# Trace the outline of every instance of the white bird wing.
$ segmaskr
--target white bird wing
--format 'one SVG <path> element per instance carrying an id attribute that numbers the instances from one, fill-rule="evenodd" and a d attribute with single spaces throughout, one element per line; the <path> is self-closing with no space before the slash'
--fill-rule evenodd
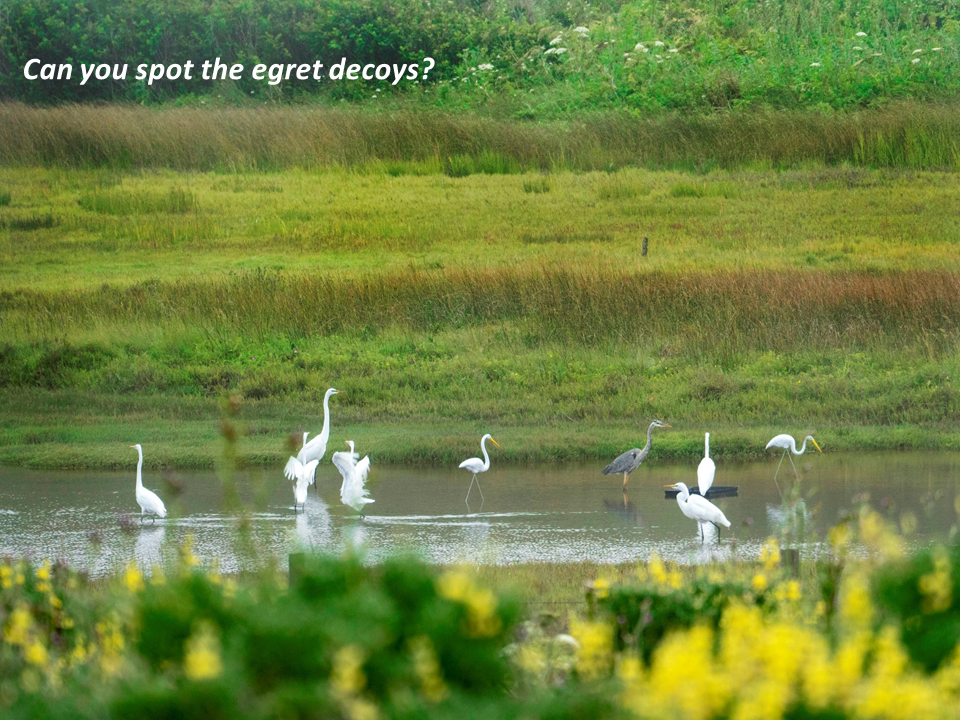
<path id="1" fill-rule="evenodd" d="M 713 522 L 718 523 L 726 527 L 730 527 L 730 524 L 721 510 L 711 502 L 705 498 L 695 495 L 691 495 L 688 502 L 692 509 L 696 519 L 701 522 Z"/>
<path id="2" fill-rule="evenodd" d="M 136 494 L 138 504 L 139 504 L 144 512 L 154 514 L 162 518 L 166 516 L 167 512 L 164 504 L 160 498 L 152 491 L 144 487 L 139 489 Z"/>
<path id="3" fill-rule="evenodd" d="M 462 469 L 467 469 L 471 472 L 478 473 L 483 471 L 484 462 L 479 458 L 471 458 L 462 462 L 458 467 Z"/>
<path id="4" fill-rule="evenodd" d="M 298 457 L 290 456 L 284 469 L 284 476 L 289 480 L 296 480 L 298 477 L 303 465 L 302 461 Z"/>
<path id="5" fill-rule="evenodd" d="M 715 464 L 712 459 L 704 457 L 701 461 L 698 467 L 697 473 L 698 479 L 698 487 L 702 496 L 705 496 L 708 490 L 713 484 L 715 476 L 716 468 Z"/>
<path id="6" fill-rule="evenodd" d="M 369 456 L 365 456 L 362 460 L 358 462 L 344 478 L 341 488 L 341 499 L 344 504 L 362 513 L 363 506 L 375 501 L 368 497 L 369 493 L 364 484 L 369 472 L 370 464 Z"/>
<path id="7" fill-rule="evenodd" d="M 790 448 L 793 438 L 787 434 L 780 434 L 771 439 L 764 449 L 768 449 L 772 447 Z"/>
<path id="8" fill-rule="evenodd" d="M 332 462 L 338 469 L 345 481 L 349 478 L 357 464 L 356 462 L 355 453 L 351 453 L 346 451 L 332 453 Z"/>
<path id="9" fill-rule="evenodd" d="M 308 442 L 301 450 L 298 456 L 302 463 L 307 463 L 313 460 L 321 460 L 325 454 L 328 438 L 322 435 L 318 435 Z"/>

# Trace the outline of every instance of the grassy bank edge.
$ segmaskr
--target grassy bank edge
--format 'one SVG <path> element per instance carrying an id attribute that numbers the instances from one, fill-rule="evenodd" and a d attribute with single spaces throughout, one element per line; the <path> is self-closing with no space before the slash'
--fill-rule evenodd
<path id="1" fill-rule="evenodd" d="M 600 424 L 557 426 L 505 426 L 495 423 L 480 425 L 472 422 L 403 424 L 381 423 L 342 426 L 334 423 L 329 448 L 337 449 L 345 439 L 355 440 L 361 452 L 370 454 L 374 464 L 428 465 L 455 465 L 468 456 L 476 455 L 479 435 L 490 430 L 503 446 L 492 459 L 497 464 L 596 462 L 599 468 L 627 449 L 645 444 L 645 428 Z M 49 470 L 129 469 L 128 445 L 133 442 L 144 443 L 146 469 L 213 469 L 222 452 L 222 442 L 217 433 L 216 422 L 152 421 L 149 432 L 132 427 L 133 422 L 121 420 L 112 425 L 93 423 L 71 430 L 69 442 L 52 437 L 39 442 L 14 443 L 18 421 L 5 413 L 0 414 L 0 463 Z M 712 455 L 719 461 L 738 461 L 774 455 L 763 448 L 773 435 L 786 431 L 800 439 L 809 432 L 815 435 L 825 452 L 960 450 L 960 431 L 943 427 L 896 426 L 860 426 L 840 428 L 754 427 L 714 424 L 707 427 L 683 428 L 674 420 L 674 430 L 658 432 L 648 462 L 692 460 L 703 456 L 703 431 L 712 432 Z M 241 462 L 249 467 L 281 467 L 290 451 L 284 431 L 246 436 L 239 443 Z M 55 424 L 36 419 L 29 423 L 34 432 L 55 431 Z"/>

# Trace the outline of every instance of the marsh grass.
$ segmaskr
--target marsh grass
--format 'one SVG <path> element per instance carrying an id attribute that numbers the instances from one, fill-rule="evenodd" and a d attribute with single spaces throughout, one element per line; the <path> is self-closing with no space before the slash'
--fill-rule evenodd
<path id="1" fill-rule="evenodd" d="M 669 114 L 638 118 L 618 113 L 597 114 L 545 125 L 494 119 L 472 114 L 400 110 L 382 112 L 302 106 L 200 109 L 187 107 L 155 109 L 129 105 L 33 107 L 11 102 L 0 104 L 0 164 L 10 166 L 137 168 L 169 168 L 183 170 L 276 170 L 289 167 L 360 166 L 384 162 L 393 175 L 442 172 L 454 178 L 480 173 L 509 174 L 535 169 L 609 170 L 629 166 L 657 169 L 788 168 L 810 163 L 922 169 L 960 169 L 960 115 L 955 104 L 924 104 L 909 102 L 841 114 L 827 114 L 814 111 L 720 113 L 711 115 Z"/>
<path id="2" fill-rule="evenodd" d="M 7 206 L 11 204 L 12 200 L 12 193 L 7 189 L 0 189 L 0 207 Z"/>
<path id="3" fill-rule="evenodd" d="M 176 186 L 164 194 L 150 193 L 136 193 L 117 191 L 97 191 L 82 196 L 78 201 L 81 208 L 93 212 L 112 215 L 127 215 L 161 213 L 170 213 L 181 214 L 196 210 L 200 207 L 193 193 Z"/>
<path id="4" fill-rule="evenodd" d="M 54 228 L 62 222 L 61 218 L 50 214 L 32 213 L 20 213 L 20 214 L 0 216 L 0 231 L 9 230 L 16 231 L 29 232 Z"/>

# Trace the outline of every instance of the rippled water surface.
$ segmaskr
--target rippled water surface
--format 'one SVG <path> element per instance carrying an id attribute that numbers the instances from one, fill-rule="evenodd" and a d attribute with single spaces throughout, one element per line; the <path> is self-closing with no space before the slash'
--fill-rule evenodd
<path id="1" fill-rule="evenodd" d="M 474 488 L 469 511 L 463 500 L 471 477 L 458 469 L 375 466 L 370 478 L 374 503 L 365 519 L 339 503 L 340 475 L 328 461 L 318 469 L 318 494 L 311 489 L 305 512 L 294 512 L 292 490 L 279 468 L 256 471 L 241 484 L 250 515 L 250 540 L 245 548 L 238 543 L 238 513 L 223 510 L 221 482 L 209 472 L 145 473 L 144 484 L 162 495 L 170 512 L 167 519 L 141 525 L 134 494 L 135 457 L 129 472 L 52 472 L 0 466 L 0 555 L 58 559 L 100 575 L 134 559 L 146 569 L 170 557 L 189 535 L 199 558 L 229 572 L 274 558 L 283 561 L 290 550 L 338 550 L 349 544 L 360 546 L 372 560 L 402 549 L 411 549 L 434 562 L 625 561 L 647 558 L 654 551 L 666 558 L 688 563 L 731 554 L 755 556 L 763 540 L 777 531 L 784 507 L 773 479 L 778 457 L 739 464 L 718 459 L 717 485 L 738 485 L 739 496 L 716 501 L 733 524 L 734 542 L 729 531 L 701 542 L 697 525 L 683 517 L 675 501 L 664 499 L 663 485 L 680 481 L 696 484 L 696 463 L 668 464 L 652 460 L 633 474 L 627 494 L 621 493 L 620 478 L 600 475 L 601 463 L 587 465 L 497 466 L 481 477 L 484 504 Z M 797 464 L 809 527 L 822 532 L 867 493 L 871 504 L 897 521 L 907 512 L 917 519 L 913 543 L 945 537 L 958 520 L 953 500 L 960 491 L 960 455 L 949 453 L 804 455 Z M 791 468 L 780 471 L 780 488 L 788 494 L 794 482 Z"/>

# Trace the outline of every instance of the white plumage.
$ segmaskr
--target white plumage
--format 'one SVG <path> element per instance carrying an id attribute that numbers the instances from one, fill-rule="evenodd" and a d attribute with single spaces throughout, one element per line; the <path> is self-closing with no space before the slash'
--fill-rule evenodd
<path id="1" fill-rule="evenodd" d="M 313 460 L 305 465 L 300 463 L 296 458 L 291 458 L 296 479 L 294 488 L 295 502 L 295 509 L 297 505 L 303 506 L 307 498 L 307 491 L 310 484 L 314 482 L 316 470 L 319 464 L 320 460 Z"/>
<path id="2" fill-rule="evenodd" d="M 710 434 L 705 432 L 705 454 L 698 467 L 697 473 L 698 479 L 698 486 L 701 496 L 706 497 L 707 492 L 714 482 L 716 467 L 714 462 L 710 457 L 709 446 Z"/>
<path id="3" fill-rule="evenodd" d="M 808 435 L 804 439 L 802 447 L 798 450 L 794 438 L 788 434 L 780 434 L 771 439 L 767 444 L 765 449 L 776 447 L 791 451 L 795 455 L 802 455 L 806 450 L 806 444 L 808 440 L 812 442 L 814 446 L 818 451 L 822 452 L 813 437 Z"/>
<path id="4" fill-rule="evenodd" d="M 285 477 L 289 480 L 297 479 L 296 462 L 303 466 L 314 460 L 321 460 L 325 453 L 330 431 L 329 400 L 332 395 L 340 393 L 336 389 L 331 388 L 326 391 L 323 404 L 324 412 L 324 421 L 321 433 L 308 443 L 306 439 L 309 433 L 304 433 L 304 445 L 296 457 L 291 456 L 287 462 L 284 471 Z"/>
<path id="5" fill-rule="evenodd" d="M 364 487 L 370 468 L 369 455 L 358 461 L 359 454 L 354 451 L 355 445 L 353 441 L 347 441 L 347 445 L 351 448 L 348 452 L 337 452 L 333 454 L 332 461 L 343 477 L 340 493 L 342 502 L 347 506 L 363 514 L 365 505 L 375 502 L 369 495 L 369 491 Z"/>
<path id="6" fill-rule="evenodd" d="M 678 505 L 685 516 L 696 521 L 700 524 L 701 537 L 703 537 L 703 531 L 702 524 L 708 522 L 729 528 L 731 524 L 720 509 L 704 497 L 690 494 L 689 489 L 683 482 L 668 487 L 679 491 L 677 497 Z"/>
<path id="7" fill-rule="evenodd" d="M 778 492 L 782 496 L 777 479 L 782 462 L 784 457 L 789 457 L 796 476 L 799 481 L 799 474 L 794 463 L 789 453 L 799 456 L 805 453 L 807 441 L 811 441 L 818 452 L 822 452 L 813 437 L 809 435 L 805 437 L 802 447 L 798 450 L 794 438 L 787 434 L 779 434 L 769 441 L 765 449 L 770 449 L 771 447 L 782 448 L 783 452 L 774 477 Z"/>
<path id="8" fill-rule="evenodd" d="M 141 509 L 141 523 L 145 514 L 165 518 L 167 514 L 165 506 L 161 499 L 153 492 L 142 485 L 142 474 L 143 454 L 141 444 L 137 444 L 129 447 L 137 449 L 139 458 L 137 467 L 136 490 L 136 500 Z"/>
<path id="9" fill-rule="evenodd" d="M 481 496 L 482 504 L 484 499 L 481 487 L 479 482 L 476 478 L 477 474 L 485 472 L 490 468 L 490 459 L 485 444 L 488 439 L 499 448 L 499 444 L 494 440 L 490 434 L 485 434 L 481 440 L 481 447 L 484 459 L 476 458 L 471 458 L 464 461 L 459 465 L 459 468 L 466 469 L 473 474 L 473 476 L 465 501 L 469 508 L 468 499 L 475 481 Z"/>

